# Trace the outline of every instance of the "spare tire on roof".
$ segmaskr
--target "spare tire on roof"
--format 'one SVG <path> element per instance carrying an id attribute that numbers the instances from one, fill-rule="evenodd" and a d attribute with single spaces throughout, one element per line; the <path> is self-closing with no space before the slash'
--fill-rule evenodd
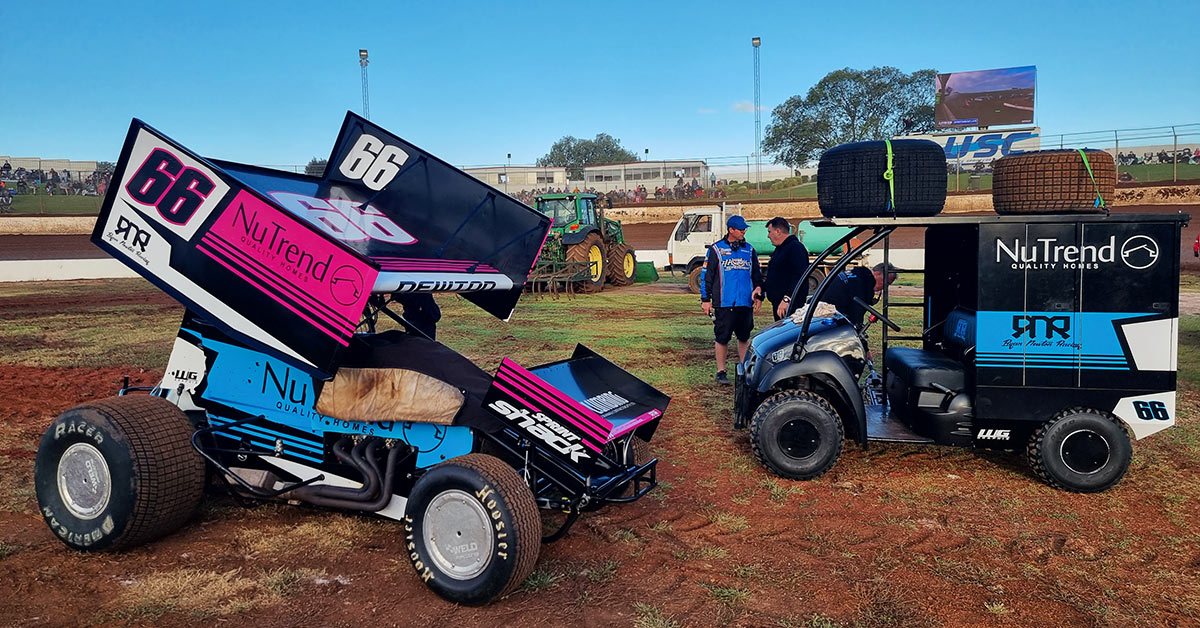
<path id="1" fill-rule="evenodd" d="M 945 205 L 947 172 L 945 153 L 941 146 L 930 140 L 900 139 L 891 141 L 894 199 L 891 186 L 885 176 L 888 164 L 888 149 L 885 141 L 874 141 L 843 144 L 826 150 L 820 159 L 818 173 L 818 200 L 821 213 L 827 217 L 916 217 L 937 215 Z"/>
<path id="2" fill-rule="evenodd" d="M 1104 205 L 1112 200 L 1116 181 L 1116 170 L 1113 157 L 1103 150 L 1082 149 L 1087 158 L 1086 166 L 1079 150 L 1066 149 L 1035 151 L 1011 155 L 998 159 L 993 166 L 993 205 L 996 213 L 1003 214 L 1094 213 L 1105 211 Z M 1098 196 L 1104 201 L 1098 205 Z"/>

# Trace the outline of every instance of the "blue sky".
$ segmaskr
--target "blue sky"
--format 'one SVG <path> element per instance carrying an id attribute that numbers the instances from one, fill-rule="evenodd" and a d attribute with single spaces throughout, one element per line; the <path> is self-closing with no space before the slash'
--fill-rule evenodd
<path id="1" fill-rule="evenodd" d="M 130 119 L 137 116 L 202 155 L 258 164 L 304 164 L 313 156 L 326 157 L 346 110 L 362 109 L 358 48 L 368 48 L 371 120 L 454 164 L 469 164 L 532 163 L 563 135 L 588 138 L 605 131 L 639 154 L 647 147 L 651 159 L 745 155 L 753 151 L 751 36 L 761 36 L 761 85 L 764 128 L 774 106 L 807 89 L 834 68 L 892 65 L 908 72 L 928 67 L 943 72 L 1037 65 L 1037 121 L 1045 134 L 1200 122 L 1200 2 L 860 2 L 355 2 L 152 2 L 2 2 L 1 10 L 0 156 L 115 160 Z"/>

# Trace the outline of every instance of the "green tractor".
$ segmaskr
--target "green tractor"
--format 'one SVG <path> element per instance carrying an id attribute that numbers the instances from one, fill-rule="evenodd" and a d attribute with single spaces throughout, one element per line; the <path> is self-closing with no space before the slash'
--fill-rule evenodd
<path id="1" fill-rule="evenodd" d="M 618 286 L 632 285 L 636 272 L 636 252 L 625 243 L 620 222 L 605 218 L 596 194 L 572 193 L 539 195 L 536 200 L 536 209 L 553 219 L 552 228 L 530 280 L 548 282 L 561 281 L 573 283 L 584 292 L 602 291 L 605 282 Z M 605 202 L 606 207 L 611 209 L 611 202 Z"/>

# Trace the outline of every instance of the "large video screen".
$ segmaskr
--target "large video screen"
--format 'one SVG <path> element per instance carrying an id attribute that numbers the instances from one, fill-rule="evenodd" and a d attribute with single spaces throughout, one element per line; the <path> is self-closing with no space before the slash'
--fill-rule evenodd
<path id="1" fill-rule="evenodd" d="M 1005 125 L 1032 124 L 1034 120 L 1034 94 L 1036 79 L 1036 65 L 991 70 L 938 74 L 935 79 L 935 115 L 936 125 L 941 128 L 970 127 L 985 127 Z"/>

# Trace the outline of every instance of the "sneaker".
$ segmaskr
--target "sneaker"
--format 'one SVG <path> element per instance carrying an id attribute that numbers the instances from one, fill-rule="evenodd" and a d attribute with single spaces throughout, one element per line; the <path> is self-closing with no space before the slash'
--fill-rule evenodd
<path id="1" fill-rule="evenodd" d="M 723 370 L 716 373 L 716 382 L 720 384 L 731 384 L 732 382 L 728 377 L 726 371 Z"/>

